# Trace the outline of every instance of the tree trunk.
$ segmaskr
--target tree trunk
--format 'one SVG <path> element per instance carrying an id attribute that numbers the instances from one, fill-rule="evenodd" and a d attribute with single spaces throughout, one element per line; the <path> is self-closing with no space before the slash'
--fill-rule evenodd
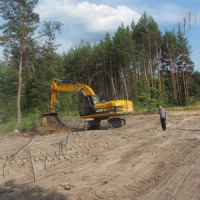
<path id="1" fill-rule="evenodd" d="M 158 88 L 161 93 L 162 89 L 161 77 L 160 72 L 160 60 L 159 56 L 158 49 L 157 41 L 155 39 L 155 45 L 156 49 L 155 47 L 156 53 L 157 59 L 156 57 L 157 63 L 158 77 Z"/>
<path id="2" fill-rule="evenodd" d="M 17 123 L 20 124 L 21 122 L 21 102 L 20 104 L 21 100 L 21 96 L 22 84 L 22 68 L 23 52 L 23 47 L 22 45 L 20 52 L 20 59 L 19 63 L 18 76 L 18 85 L 17 100 Z"/>
<path id="3" fill-rule="evenodd" d="M 181 86 L 179 82 L 179 73 L 177 68 L 176 70 L 176 74 L 175 72 L 176 80 L 177 90 L 178 104 L 182 104 L 181 95 Z"/>
<path id="4" fill-rule="evenodd" d="M 22 83 L 22 73 L 23 57 L 24 45 L 23 43 L 24 35 L 21 36 L 20 49 L 20 58 L 19 62 L 18 77 L 18 85 L 17 100 L 17 124 L 20 124 L 21 122 L 21 99 Z M 23 25 L 23 20 L 24 20 L 23 16 L 21 12 L 20 3 L 19 6 L 18 5 L 20 12 L 20 25 Z"/>
<path id="5" fill-rule="evenodd" d="M 148 43 L 149 57 L 148 65 L 148 69 L 147 73 L 149 71 L 151 83 L 151 87 L 154 88 L 155 88 L 154 81 L 153 77 L 154 79 L 154 71 L 152 61 L 152 55 L 151 50 L 150 37 L 148 33 Z M 153 94 L 154 97 L 154 91 L 152 92 Z"/>
<path id="6" fill-rule="evenodd" d="M 113 73 L 112 70 L 112 59 L 110 55 L 109 57 L 110 69 L 110 73 L 111 77 Z"/>
<path id="7" fill-rule="evenodd" d="M 169 58 L 170 71 L 172 84 L 173 92 L 173 103 L 178 104 L 177 96 L 176 81 L 174 76 L 175 76 L 173 63 L 173 59 L 170 53 Z"/>
<path id="8" fill-rule="evenodd" d="M 138 91 L 137 84 L 138 76 L 137 71 L 139 71 L 138 69 L 136 72 L 136 66 L 134 63 L 133 74 L 133 78 L 134 88 L 133 89 L 134 93 L 133 93 L 135 98 L 138 98 Z"/>

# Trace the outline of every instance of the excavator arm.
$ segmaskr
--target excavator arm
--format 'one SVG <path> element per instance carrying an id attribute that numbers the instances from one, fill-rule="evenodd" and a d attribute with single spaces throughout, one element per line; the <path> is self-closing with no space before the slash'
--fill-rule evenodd
<path id="1" fill-rule="evenodd" d="M 51 83 L 51 86 L 50 103 L 48 106 L 48 111 L 50 112 L 54 112 L 55 102 L 57 98 L 57 95 L 59 91 L 70 92 L 76 92 L 81 93 L 85 96 L 92 95 L 96 96 L 93 90 L 88 86 L 83 84 L 77 83 L 67 83 L 63 85 L 58 85 L 56 79 L 53 79 Z"/>

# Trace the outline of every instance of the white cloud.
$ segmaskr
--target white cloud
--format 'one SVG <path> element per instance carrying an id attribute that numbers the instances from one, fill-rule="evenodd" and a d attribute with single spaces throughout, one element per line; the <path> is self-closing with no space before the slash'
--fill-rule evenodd
<path id="1" fill-rule="evenodd" d="M 138 13 L 125 6 L 118 6 L 117 8 L 113 8 L 102 4 L 98 5 L 89 3 L 88 1 L 84 1 L 80 3 L 75 4 L 68 0 L 67 1 L 61 0 L 45 0 L 37 6 L 36 11 L 40 15 L 41 21 L 46 20 L 51 20 L 63 22 L 64 26 L 73 30 L 78 30 L 81 26 L 81 30 L 93 32 L 103 31 L 107 32 L 116 30 L 118 26 L 119 26 L 123 21 L 124 25 L 129 25 L 133 19 L 136 21 L 142 16 Z"/>
<path id="2" fill-rule="evenodd" d="M 137 12 L 125 6 L 118 6 L 115 8 L 103 4 L 99 4 L 99 5 L 85 1 L 80 2 L 72 0 L 42 0 L 38 5 L 35 10 L 40 16 L 40 21 L 60 21 L 64 25 L 62 29 L 63 29 L 62 34 L 57 36 L 57 42 L 63 45 L 59 48 L 59 52 L 67 51 L 71 47 L 78 46 L 81 40 L 87 41 L 91 43 L 95 41 L 98 42 L 101 38 L 102 40 L 107 32 L 108 32 L 112 35 L 122 23 L 122 21 L 125 26 L 130 24 L 133 19 L 137 22 L 141 15 Z"/>

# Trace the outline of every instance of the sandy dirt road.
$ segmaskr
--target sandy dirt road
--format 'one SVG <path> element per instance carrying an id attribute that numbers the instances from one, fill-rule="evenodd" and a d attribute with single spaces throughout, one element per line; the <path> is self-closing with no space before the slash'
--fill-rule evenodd
<path id="1" fill-rule="evenodd" d="M 196 200 L 200 200 L 200 111 L 181 111 L 179 112 L 169 112 L 166 131 L 161 131 L 161 127 L 156 114 L 152 115 L 140 115 L 128 117 L 126 126 L 119 128 L 104 130 L 94 130 L 77 133 L 77 132 L 64 131 L 58 134 L 54 133 L 49 135 L 42 134 L 31 137 L 29 133 L 17 134 L 13 134 L 0 138 L 0 163 L 2 172 L 0 178 L 0 200 L 18 199 L 74 200 L 97 200 L 101 199 L 112 200 L 119 200 L 123 199 L 132 200 L 187 200 L 191 199 Z M 70 127 L 77 126 L 74 122 Z"/>

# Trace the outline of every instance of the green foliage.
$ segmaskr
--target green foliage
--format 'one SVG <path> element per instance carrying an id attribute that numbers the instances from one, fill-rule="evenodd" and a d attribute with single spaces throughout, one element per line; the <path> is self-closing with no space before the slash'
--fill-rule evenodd
<path id="1" fill-rule="evenodd" d="M 6 124 L 2 123 L 4 124 L 0 124 L 1 131 L 0 132 L 1 137 L 2 136 L 6 133 L 10 132 L 14 130 L 18 130 L 16 129 L 17 127 L 16 119 L 12 118 L 13 119 L 10 118 L 8 122 Z"/>
<path id="2" fill-rule="evenodd" d="M 49 104 L 50 98 L 50 84 L 53 78 L 63 79 L 64 75 L 64 70 L 63 66 L 64 66 L 63 58 L 59 55 L 55 53 L 48 53 L 50 54 L 46 54 L 38 59 L 37 63 L 34 68 L 34 72 L 29 75 L 31 76 L 27 79 L 26 84 L 24 90 L 24 94 L 25 98 L 23 103 L 22 104 L 22 109 L 24 112 L 28 112 L 38 108 L 41 112 L 45 112 L 47 109 L 47 105 Z"/>
<path id="3" fill-rule="evenodd" d="M 143 113 L 147 111 L 148 110 L 144 105 L 142 102 L 138 101 L 136 102 L 134 102 L 134 113 L 137 114 Z"/>
<path id="4" fill-rule="evenodd" d="M 77 112 L 77 114 L 79 109 L 78 105 L 79 107 L 78 100 L 78 94 L 76 94 L 68 92 L 59 92 L 59 94 L 56 102 L 55 107 L 56 112 L 63 113 L 69 113 L 73 112 L 71 113 Z"/>
<path id="5" fill-rule="evenodd" d="M 193 86 L 191 89 L 191 96 L 193 96 L 194 100 L 194 102 L 196 102 L 200 101 L 200 86 L 199 88 L 200 84 L 200 72 L 197 72 L 197 71 L 193 73 L 192 76 L 192 84 L 193 82 L 192 86 Z"/>
<path id="6" fill-rule="evenodd" d="M 41 126 L 41 114 L 40 110 L 37 109 L 33 110 L 30 114 L 30 112 L 26 115 L 23 116 L 22 121 L 20 124 L 17 124 L 17 129 L 20 130 L 30 128 L 36 128 L 40 126 Z"/>
<path id="7" fill-rule="evenodd" d="M 29 112 L 28 114 L 23 116 L 22 120 L 23 121 L 19 124 L 16 123 L 16 119 L 13 117 L 8 118 L 8 119 L 7 123 L 0 124 L 1 130 L 2 133 L 9 132 L 13 132 L 15 130 L 19 131 L 23 129 L 36 128 L 41 126 L 41 117 L 40 119 L 41 112 L 37 109 L 36 108 L 33 112 Z"/>
<path id="8" fill-rule="evenodd" d="M 164 102 L 162 100 L 156 99 L 149 99 L 149 103 L 148 110 L 149 112 L 153 112 L 157 110 L 159 105 L 165 106 Z"/>
<path id="9" fill-rule="evenodd" d="M 1 103 L 0 111 L 0 120 L 4 123 L 8 122 L 10 117 L 16 116 L 16 102 L 17 86 L 16 81 L 17 83 L 17 74 L 15 70 L 14 69 L 3 66 L 4 65 L 3 62 L 1 67 L 0 65 L 0 105 Z"/>

